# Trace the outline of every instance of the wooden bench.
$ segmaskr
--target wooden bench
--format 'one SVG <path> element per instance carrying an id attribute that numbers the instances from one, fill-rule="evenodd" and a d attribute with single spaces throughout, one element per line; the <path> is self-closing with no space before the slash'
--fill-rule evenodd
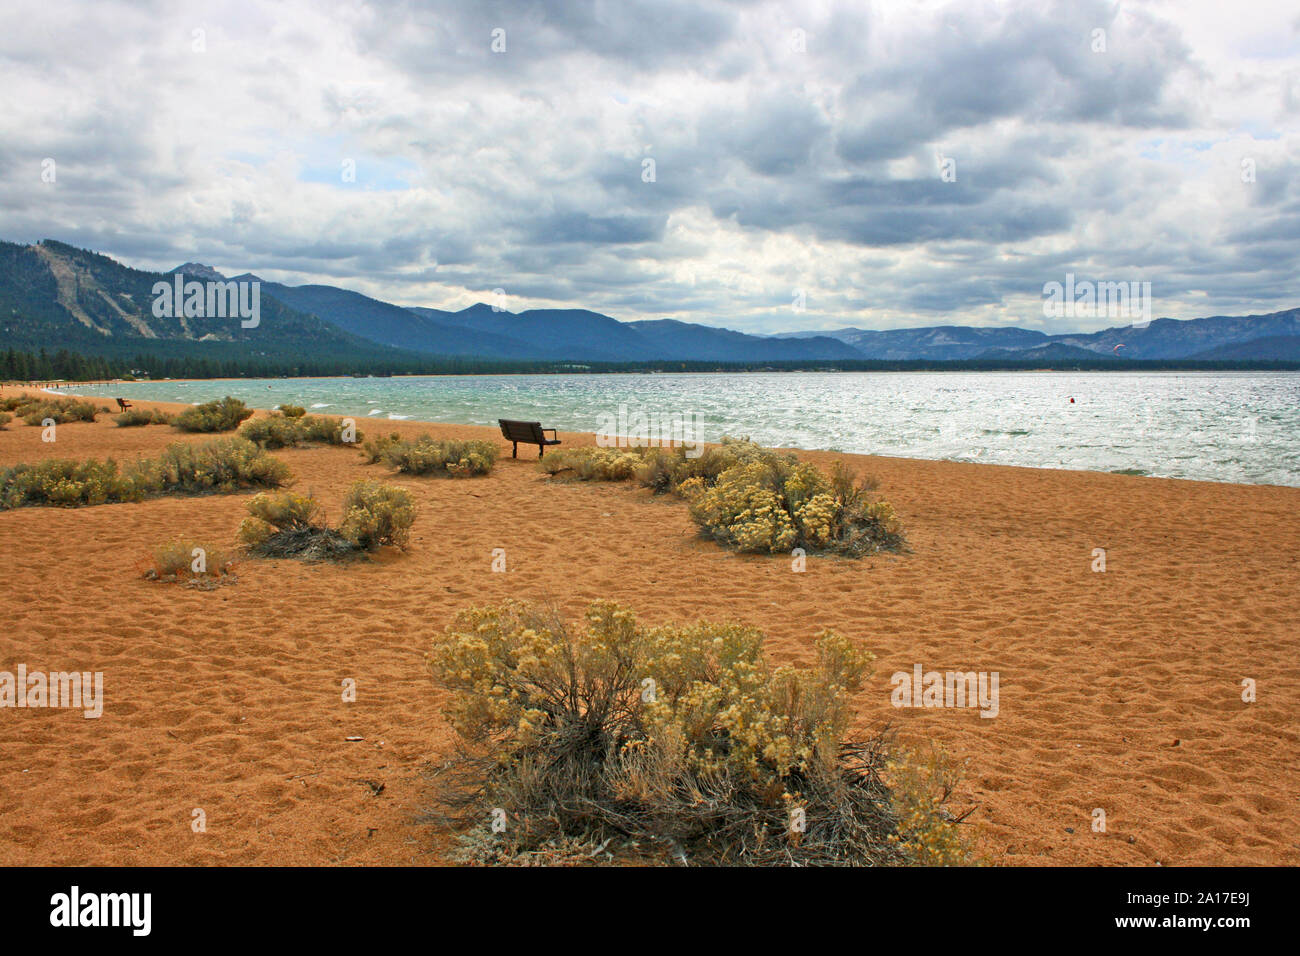
<path id="1" fill-rule="evenodd" d="M 121 398 L 117 398 L 116 401 L 121 411 L 124 411 L 129 408 L 133 407 L 131 403 Z"/>
<path id="2" fill-rule="evenodd" d="M 539 459 L 544 456 L 544 450 L 546 446 L 557 445 L 562 442 L 556 437 L 547 437 L 545 433 L 550 432 L 552 436 L 556 436 L 556 429 L 544 429 L 539 422 L 530 422 L 510 420 L 498 420 L 504 438 L 513 443 L 512 457 L 517 459 L 518 444 L 522 442 L 526 444 L 536 444 L 539 448 Z"/>

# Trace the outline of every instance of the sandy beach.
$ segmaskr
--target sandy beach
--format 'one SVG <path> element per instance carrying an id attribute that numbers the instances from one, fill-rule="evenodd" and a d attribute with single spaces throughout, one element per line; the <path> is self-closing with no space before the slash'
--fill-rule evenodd
<path id="1" fill-rule="evenodd" d="M 0 864 L 441 864 L 450 836 L 422 818 L 433 796 L 427 774 L 448 756 L 453 742 L 423 662 L 430 640 L 459 609 L 515 597 L 556 604 L 573 618 L 593 599 L 617 599 L 649 623 L 730 617 L 764 629 L 775 661 L 808 662 L 815 632 L 828 627 L 860 640 L 877 655 L 875 672 L 856 702 L 860 725 L 940 741 L 967 769 L 955 804 L 978 807 L 970 818 L 979 852 L 993 865 L 1300 864 L 1299 622 L 1300 490 L 801 451 L 823 467 L 837 457 L 876 477 L 906 526 L 912 552 L 858 560 L 812 557 L 798 575 L 787 558 L 738 556 L 700 538 L 682 502 L 627 485 L 558 483 L 537 472 L 534 449 L 514 461 L 496 429 L 367 419 L 364 432 L 495 439 L 505 451 L 490 477 L 459 480 L 394 476 L 348 449 L 324 447 L 274 451 L 332 511 L 357 477 L 383 477 L 413 492 L 421 510 L 408 551 L 349 566 L 242 559 L 235 584 L 204 591 L 143 580 L 139 567 L 152 548 L 180 536 L 233 549 L 248 495 L 176 498 L 74 509 L 28 508 L 0 513 L 4 576 L 0 669 L 103 671 L 103 717 L 56 709 L 0 710 Z M 0 466 L 52 457 L 129 459 L 196 436 L 162 426 L 119 428 L 104 414 L 97 422 L 59 425 L 55 444 L 17 420 L 0 432 Z M 974 710 L 892 708 L 889 675 L 914 668 L 999 672 L 1000 714 L 988 720 Z M 594 443 L 594 436 L 561 432 L 565 447 Z M 1242 701 L 1244 678 L 1258 683 L 1257 702 Z M 491 571 L 495 548 L 505 548 L 507 572 Z M 1106 833 L 1092 831 L 1093 809 L 1105 809 Z M 1095 548 L 1106 549 L 1106 572 L 1093 572 Z M 356 680 L 356 702 L 342 701 L 345 679 Z M 206 818 L 206 833 L 191 829 L 196 808 Z"/>

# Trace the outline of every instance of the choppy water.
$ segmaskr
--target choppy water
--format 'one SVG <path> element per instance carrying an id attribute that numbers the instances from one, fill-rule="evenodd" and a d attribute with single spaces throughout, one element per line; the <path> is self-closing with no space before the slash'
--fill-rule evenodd
<path id="1" fill-rule="evenodd" d="M 703 441 L 743 435 L 767 445 L 921 458 L 1106 471 L 1206 480 L 1300 486 L 1300 373 L 1211 372 L 971 372 L 807 373 L 454 376 L 135 383 L 75 389 L 82 393 L 195 403 L 231 394 L 258 408 L 297 403 L 319 412 L 368 418 L 493 425 L 498 418 L 537 420 L 562 430 L 595 432 L 625 404 L 630 413 L 691 416 Z"/>

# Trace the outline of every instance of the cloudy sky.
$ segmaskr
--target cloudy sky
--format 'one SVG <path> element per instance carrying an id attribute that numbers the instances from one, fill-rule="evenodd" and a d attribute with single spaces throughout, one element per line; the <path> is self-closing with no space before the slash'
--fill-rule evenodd
<path id="1" fill-rule="evenodd" d="M 951 324 L 1018 325 L 1056 331 L 1115 323 L 1043 318 L 1043 284 L 1054 280 L 1151 281 L 1157 317 L 1270 312 L 1300 304 L 1300 8 L 1293 0 L 1128 2 L 716 2 L 712 0 L 554 0 L 550 2 L 144 2 L 47 0 L 15 10 L 9 2 L 0 39 L 0 239 L 29 242 L 48 237 L 95 249 L 136 267 L 166 270 L 188 259 L 281 281 L 334 283 L 402 304 L 460 309 L 504 289 L 508 308 L 586 307 L 624 319 L 669 317 L 751 331 Z"/>

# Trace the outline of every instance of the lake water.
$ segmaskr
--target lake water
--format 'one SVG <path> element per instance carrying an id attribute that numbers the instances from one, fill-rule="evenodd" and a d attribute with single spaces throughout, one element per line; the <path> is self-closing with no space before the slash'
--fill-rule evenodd
<path id="1" fill-rule="evenodd" d="M 146 382 L 72 389 L 84 394 L 195 403 L 231 394 L 258 408 L 295 403 L 319 412 L 372 420 L 397 419 L 492 425 L 500 418 L 535 420 L 562 430 L 597 432 L 626 408 L 626 415 L 689 416 L 701 441 L 742 435 L 766 445 L 933 459 L 1120 472 L 1191 479 L 1300 486 L 1300 372 L 942 372 L 848 373 L 786 373 L 505 375 Z"/>

